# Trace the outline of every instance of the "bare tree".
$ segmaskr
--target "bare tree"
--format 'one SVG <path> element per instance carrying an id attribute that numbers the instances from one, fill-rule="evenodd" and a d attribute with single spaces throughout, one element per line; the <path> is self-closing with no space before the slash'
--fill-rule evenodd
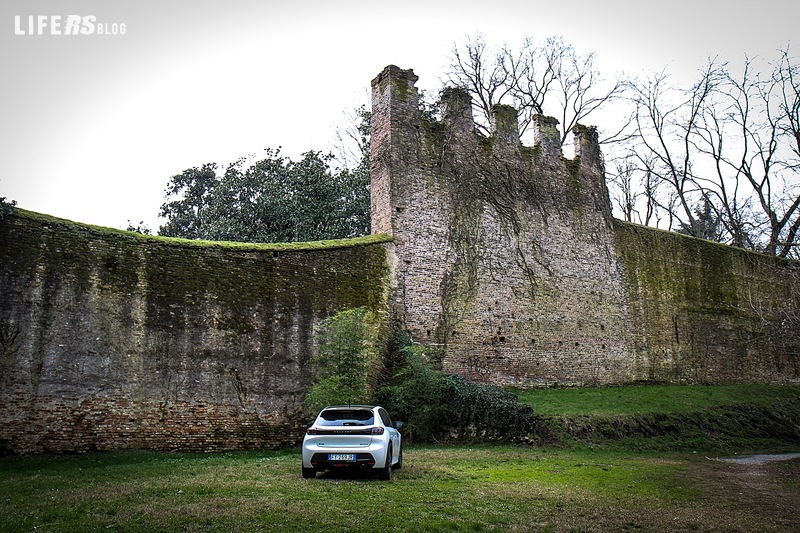
<path id="1" fill-rule="evenodd" d="M 635 125 L 637 133 L 636 144 L 631 154 L 641 174 L 667 185 L 667 201 L 657 202 L 661 208 L 668 211 L 669 229 L 689 228 L 689 234 L 697 224 L 694 208 L 705 196 L 694 175 L 695 158 L 694 139 L 699 123 L 722 77 L 723 67 L 713 61 L 709 61 L 697 82 L 688 91 L 671 85 L 665 71 L 631 83 L 631 95 L 636 106 Z"/>
<path id="2" fill-rule="evenodd" d="M 606 168 L 607 178 L 611 186 L 610 191 L 612 202 L 625 221 L 646 225 L 650 225 L 660 208 L 659 195 L 659 187 L 662 183 L 651 173 L 640 174 L 640 169 L 636 164 L 636 153 L 628 152 L 626 156 L 618 157 L 612 160 L 612 166 Z"/>
<path id="3" fill-rule="evenodd" d="M 712 105 L 707 106 L 692 136 L 698 156 L 708 158 L 715 170 L 696 179 L 708 196 L 713 196 L 726 229 L 733 244 L 784 257 L 789 256 L 796 244 L 800 222 L 800 167 L 798 163 L 797 121 L 798 95 L 798 65 L 793 65 L 787 49 L 768 76 L 761 76 L 750 58 L 746 58 L 741 75 L 735 76 L 727 68 Z"/>
<path id="4" fill-rule="evenodd" d="M 370 144 L 369 146 L 371 113 L 363 103 L 360 107 L 344 109 L 342 116 L 342 120 L 336 128 L 334 142 L 332 146 L 332 150 L 339 165 L 346 169 L 352 170 L 364 165 L 369 168 Z"/>
<path id="5" fill-rule="evenodd" d="M 615 185 L 614 192 L 611 197 L 612 202 L 622 214 L 624 220 L 628 222 L 636 222 L 641 223 L 641 217 L 639 212 L 638 205 L 644 193 L 637 185 L 636 174 L 636 168 L 630 159 L 620 159 L 615 162 L 614 170 L 610 174 L 610 181 Z"/>
<path id="6" fill-rule="evenodd" d="M 781 255 L 790 256 L 800 259 L 800 246 L 798 246 L 798 232 L 800 232 L 800 216 L 798 202 L 800 195 L 798 191 L 800 170 L 800 67 L 790 55 L 788 46 L 782 51 L 777 65 L 773 72 L 773 82 L 778 88 L 780 113 L 782 118 L 779 122 L 778 128 L 788 143 L 791 154 L 785 165 L 787 170 L 791 172 L 794 179 L 790 194 L 794 194 L 795 198 L 790 205 L 791 215 L 795 219 L 788 226 Z"/>
<path id="7" fill-rule="evenodd" d="M 655 200 L 657 220 L 666 220 L 669 229 L 678 229 L 698 237 L 715 238 L 734 245 L 784 257 L 795 255 L 800 227 L 800 133 L 799 123 L 800 99 L 798 67 L 786 48 L 767 75 L 760 74 L 753 60 L 746 58 L 741 74 L 735 76 L 727 64 L 711 59 L 700 72 L 697 81 L 688 89 L 672 86 L 665 71 L 631 83 L 631 94 L 637 109 L 635 117 L 636 140 L 623 168 L 635 168 L 639 180 L 656 178 L 661 186 Z"/>
<path id="8" fill-rule="evenodd" d="M 559 118 L 562 146 L 574 126 L 599 109 L 622 96 L 624 85 L 621 80 L 615 80 L 609 85 L 602 76 L 596 64 L 594 52 L 582 56 L 560 37 L 549 37 L 539 44 L 528 37 L 517 51 L 506 46 L 499 49 L 490 48 L 481 36 L 470 38 L 461 46 L 454 46 L 447 83 L 465 88 L 472 96 L 479 128 L 487 129 L 493 106 L 501 103 L 510 105 L 518 109 L 520 134 L 524 134 L 536 114 L 545 114 Z"/>
<path id="9" fill-rule="evenodd" d="M 557 108 L 559 112 L 558 117 L 562 126 L 562 144 L 566 141 L 568 133 L 578 124 L 583 122 L 589 115 L 621 97 L 625 84 L 618 79 L 608 86 L 596 65 L 594 51 L 584 55 L 578 54 L 572 45 L 566 45 L 560 37 L 546 39 L 541 49 L 546 71 L 552 72 L 553 81 L 548 88 L 555 101 L 553 108 Z M 529 112 L 534 108 L 526 105 L 525 110 Z M 548 100 L 548 106 L 552 101 Z"/>
<path id="10" fill-rule="evenodd" d="M 477 112 L 478 120 L 477 125 L 485 130 L 490 122 L 492 108 L 510 98 L 511 93 L 515 83 L 513 77 L 515 73 L 514 66 L 518 61 L 509 62 L 507 49 L 496 51 L 489 50 L 483 36 L 479 35 L 468 38 L 462 47 L 454 46 L 447 83 L 466 89 L 473 96 L 473 105 Z"/>
<path id="11" fill-rule="evenodd" d="M 529 127 L 535 114 L 545 114 L 559 118 L 562 146 L 575 125 L 611 103 L 618 115 L 626 116 L 625 101 L 635 109 L 629 122 L 623 121 L 622 129 L 600 141 L 616 143 L 606 160 L 615 206 L 625 220 L 655 225 L 779 256 L 800 256 L 800 68 L 786 47 L 763 76 L 748 58 L 740 75 L 733 75 L 728 64 L 713 58 L 700 70 L 696 82 L 687 88 L 674 85 L 665 71 L 627 82 L 617 79 L 608 84 L 600 74 L 594 53 L 582 55 L 558 36 L 539 42 L 527 38 L 519 49 L 490 47 L 480 35 L 454 47 L 447 82 L 466 89 L 472 96 L 477 126 L 487 131 L 493 107 L 501 102 L 517 108 L 521 136 Z"/>
<path id="12" fill-rule="evenodd" d="M 788 45 L 781 53 L 779 60 L 773 72 L 772 81 L 778 87 L 779 103 L 780 110 L 784 119 L 779 126 L 780 131 L 789 138 L 792 154 L 790 166 L 794 171 L 800 169 L 800 65 L 795 64 L 789 53 Z"/>

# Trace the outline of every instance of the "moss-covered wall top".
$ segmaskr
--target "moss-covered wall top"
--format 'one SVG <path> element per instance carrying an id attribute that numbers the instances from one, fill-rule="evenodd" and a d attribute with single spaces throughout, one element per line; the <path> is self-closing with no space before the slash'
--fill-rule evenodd
<path id="1" fill-rule="evenodd" d="M 345 308 L 365 306 L 383 315 L 390 277 L 387 236 L 315 243 L 263 245 L 209 243 L 152 237 L 83 225 L 23 211 L 0 221 L 0 426 L 0 447 L 18 451 L 124 447 L 218 449 L 283 445 L 296 441 L 302 395 L 310 377 L 305 364 L 311 355 L 313 326 L 320 320 Z"/>

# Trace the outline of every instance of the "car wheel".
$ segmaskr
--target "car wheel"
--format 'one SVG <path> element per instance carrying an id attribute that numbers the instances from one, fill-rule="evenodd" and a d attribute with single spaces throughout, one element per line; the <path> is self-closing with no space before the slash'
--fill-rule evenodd
<path id="1" fill-rule="evenodd" d="M 316 476 L 316 472 L 314 468 L 309 468 L 303 467 L 302 470 L 302 477 L 305 479 L 310 479 L 315 477 Z"/>
<path id="2" fill-rule="evenodd" d="M 403 464 L 403 449 L 401 445 L 398 460 L 395 466 L 396 469 L 401 469 Z"/>
<path id="3" fill-rule="evenodd" d="M 391 479 L 392 475 L 392 463 L 391 465 L 392 457 L 392 451 L 391 447 L 388 448 L 384 467 L 382 467 L 378 475 L 380 480 L 387 481 Z"/>

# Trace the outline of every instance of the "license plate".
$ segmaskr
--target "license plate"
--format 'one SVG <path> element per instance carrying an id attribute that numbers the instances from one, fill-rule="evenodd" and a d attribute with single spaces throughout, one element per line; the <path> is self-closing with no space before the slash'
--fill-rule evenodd
<path id="1" fill-rule="evenodd" d="M 328 454 L 328 461 L 356 461 L 356 455 L 354 454 Z"/>

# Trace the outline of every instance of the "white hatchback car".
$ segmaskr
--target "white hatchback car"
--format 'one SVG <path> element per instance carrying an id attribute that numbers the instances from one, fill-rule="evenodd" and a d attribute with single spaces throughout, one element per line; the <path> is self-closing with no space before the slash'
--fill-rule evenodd
<path id="1" fill-rule="evenodd" d="M 302 448 L 302 474 L 305 479 L 315 477 L 317 471 L 332 469 L 370 469 L 378 474 L 379 478 L 385 480 L 391 479 L 392 469 L 402 467 L 403 455 L 401 434 L 398 430 L 402 428 L 402 422 L 393 423 L 387 411 L 380 406 L 327 406 L 319 414 L 304 436 Z"/>

